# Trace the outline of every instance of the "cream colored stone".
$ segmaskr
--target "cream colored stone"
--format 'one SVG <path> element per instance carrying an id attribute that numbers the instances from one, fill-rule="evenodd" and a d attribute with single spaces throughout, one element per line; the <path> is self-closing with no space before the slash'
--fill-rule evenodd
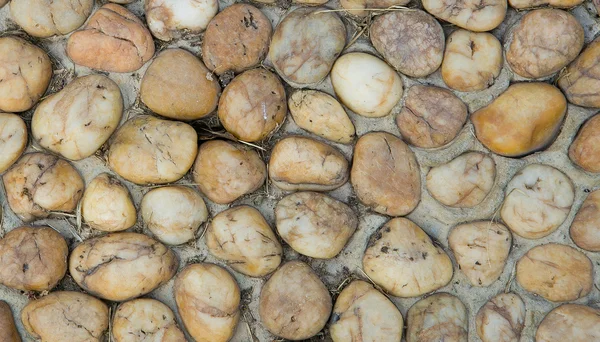
<path id="1" fill-rule="evenodd" d="M 84 221 L 91 227 L 98 230 L 110 232 L 126 230 L 134 225 L 137 219 L 137 212 L 128 189 L 117 179 L 113 176 L 106 173 L 102 173 L 94 178 L 89 184 L 84 193 L 81 203 L 81 215 Z"/>
<path id="2" fill-rule="evenodd" d="M 380 286 L 391 295 L 399 297 L 417 297 L 429 292 L 435 291 L 449 283 L 453 274 L 452 262 L 446 253 L 432 242 L 428 235 L 418 226 L 410 220 L 403 218 L 395 218 L 389 221 L 370 237 L 363 259 L 363 270 L 373 282 Z"/>
<path id="3" fill-rule="evenodd" d="M 48 217 L 53 211 L 66 212 L 74 212 L 84 190 L 84 183 L 78 171 L 68 162 L 53 155 L 42 153 L 27 153 L 3 175 L 3 180 L 7 202 L 14 213 L 21 219 L 26 222 Z"/>
<path id="4" fill-rule="evenodd" d="M 564 304 L 550 311 L 538 326 L 535 337 L 537 342 L 583 341 L 595 341 L 600 339 L 600 310 L 587 306 L 579 304 Z"/>
<path id="5" fill-rule="evenodd" d="M 33 138 L 43 147 L 68 159 L 79 160 L 86 158 L 94 154 L 109 138 L 119 125 L 123 111 L 123 99 L 118 85 L 107 77 L 100 75 L 90 75 L 75 79 L 59 92 L 45 98 L 36 109 L 32 119 L 31 126 Z"/>
<path id="6" fill-rule="evenodd" d="M 91 13 L 94 6 L 94 0 L 12 0 L 10 4 L 11 18 L 30 35 L 36 37 L 45 38 L 57 35 L 65 35 L 79 28 L 87 19 Z"/>
<path id="7" fill-rule="evenodd" d="M 275 209 L 275 215 L 277 230 L 283 240 L 299 253 L 313 258 L 330 259 L 339 254 L 358 226 L 358 218 L 351 208 L 345 204 L 321 193 L 311 192 L 297 192 L 280 199 Z"/>
<path id="8" fill-rule="evenodd" d="M 503 56 L 502 47 L 498 39 L 491 34 L 470 32 L 466 30 L 459 29 L 453 32 L 448 38 L 441 68 L 441 75 L 446 85 L 451 88 L 463 92 L 483 90 L 491 86 L 499 75 L 503 65 Z"/>
<path id="9" fill-rule="evenodd" d="M 403 92 L 403 84 L 399 75 L 388 65 L 377 57 L 361 52 L 346 53 L 336 61 L 331 72 L 331 81 L 336 94 L 344 105 L 357 114 L 367 117 L 382 117 L 388 115 L 392 109 L 401 99 Z"/>
<path id="10" fill-rule="evenodd" d="M 175 253 L 159 242 L 143 234 L 126 232 L 121 232 L 88 239 L 78 245 L 71 253 L 69 261 L 69 272 L 74 281 L 85 291 L 98 297 L 111 301 L 126 301 L 146 294 L 154 290 L 171 279 L 177 271 L 179 262 Z"/>
<path id="11" fill-rule="evenodd" d="M 21 320 L 28 333 L 36 339 L 46 342 L 101 342 L 109 325 L 109 311 L 107 305 L 95 298 L 84 293 L 71 291 L 58 291 L 29 302 L 23 309 L 21 313 Z"/>
<path id="12" fill-rule="evenodd" d="M 20 116 L 8 113 L 0 113 L 0 149 L 3 153 L 0 153 L 0 173 L 5 171 L 17 161 L 24 151 L 28 142 L 28 132 L 26 124 Z"/>
<path id="13" fill-rule="evenodd" d="M 219 9 L 219 4 L 217 0 L 146 0 L 145 5 L 146 20 L 150 30 L 155 37 L 161 40 L 166 41 L 181 37 L 184 31 L 192 33 L 199 33 L 205 30 L 211 20 L 217 13 Z"/>
<path id="14" fill-rule="evenodd" d="M 331 141 L 346 144 L 351 143 L 355 138 L 355 128 L 352 122 L 343 108 L 337 100 L 329 94 L 314 90 L 306 89 L 294 92 L 288 99 L 288 107 L 291 115 L 295 122 L 299 127 L 319 136 Z"/>
<path id="15" fill-rule="evenodd" d="M 423 5 L 424 9 L 440 19 L 470 31 L 480 32 L 485 31 L 489 31 L 500 25 L 506 16 L 507 4 L 507 0 L 488 0 L 484 1 L 474 0 L 461 1 L 453 0 L 424 0 Z"/>
<path id="16" fill-rule="evenodd" d="M 200 227 L 208 218 L 208 211 L 203 199 L 198 192 L 189 187 L 181 186 L 167 186 L 153 189 L 146 193 L 143 198 L 140 207 L 142 217 L 146 226 L 158 240 L 166 244 L 173 245 L 179 245 L 193 240 Z"/>
<path id="17" fill-rule="evenodd" d="M 230 340 L 234 333 L 240 317 L 240 303 L 241 297 L 239 287 L 235 280 L 226 270 L 219 266 L 207 263 L 191 264 L 183 269 L 176 278 L 173 292 L 179 313 L 186 328 L 191 337 L 197 342 L 226 342 Z"/>
<path id="18" fill-rule="evenodd" d="M 119 175 L 129 181 L 139 184 L 163 184 L 173 182 L 183 177 L 190 169 L 196 157 L 198 147 L 197 134 L 191 126 L 182 122 L 163 120 L 147 115 L 138 115 L 127 121 L 119 128 L 110 141 L 107 157 L 109 166 Z"/>
<path id="19" fill-rule="evenodd" d="M 112 337 L 115 342 L 140 342 L 144 341 L 155 342 L 186 342 L 184 333 L 177 326 L 176 319 L 171 309 L 166 305 L 156 300 L 147 298 L 143 298 L 130 301 L 120 304 L 117 308 L 112 319 Z"/>
<path id="20" fill-rule="evenodd" d="M 334 342 L 354 341 L 359 342 L 375 341 L 380 342 L 396 342 L 401 341 L 403 330 L 403 319 L 401 314 L 393 303 L 384 295 L 367 282 L 359 280 L 355 280 L 342 290 L 336 300 L 331 320 L 329 331 Z"/>
<path id="21" fill-rule="evenodd" d="M 593 264 L 586 255 L 572 247 L 566 245 L 551 243 L 537 246 L 529 250 L 516 264 L 516 280 L 522 288 L 547 300 L 555 302 L 573 301 L 586 296 L 590 293 L 593 287 Z"/>
<path id="22" fill-rule="evenodd" d="M 11 36 L 0 37 L 0 87 L 0 111 L 13 112 L 23 112 L 33 107 L 46 91 L 52 76 L 52 64 L 48 55 L 40 48 L 20 38 Z"/>
<path id="23" fill-rule="evenodd" d="M 437 293 L 416 302 L 409 310 L 407 317 L 408 325 L 406 335 L 407 342 L 451 341 L 456 342 L 467 342 L 468 338 L 468 324 L 467 309 L 460 299 L 448 293 Z"/>
<path id="24" fill-rule="evenodd" d="M 307 190 L 320 191 L 332 190 L 341 186 L 348 180 L 348 162 L 342 154 L 332 146 L 310 138 L 298 136 L 288 136 L 277 142 L 272 151 L 268 169 L 269 176 L 274 185 L 284 190 L 293 191 Z"/>
<path id="25" fill-rule="evenodd" d="M 512 237 L 509 230 L 503 225 L 489 221 L 480 221 L 461 224 L 452 229 L 448 237 L 449 245 L 453 252 L 460 269 L 465 275 L 471 284 L 475 286 L 487 286 L 491 285 L 498 280 L 504 270 L 505 266 L 511 247 L 512 241 Z"/>
<path id="26" fill-rule="evenodd" d="M 522 237 L 530 239 L 538 239 L 553 233 L 566 219 L 573 203 L 575 194 L 573 185 L 570 179 L 560 171 L 552 167 L 540 164 L 532 164 L 519 171 L 507 185 L 505 199 L 500 211 L 501 218 L 514 233 Z"/>
<path id="27" fill-rule="evenodd" d="M 447 163 L 432 168 L 427 175 L 426 181 L 426 185 L 429 192 L 436 200 L 443 204 L 451 207 L 464 208 L 471 208 L 480 204 L 486 197 L 494 186 L 496 173 L 496 166 L 494 160 L 489 156 L 483 153 L 477 152 L 468 152 L 461 155 Z"/>
<path id="28" fill-rule="evenodd" d="M 253 207 L 242 205 L 222 211 L 213 218 L 205 234 L 208 251 L 213 255 L 229 264 L 231 268 L 243 274 L 254 277 L 262 277 L 275 271 L 281 262 L 282 256 L 282 247 L 272 229 L 259 211 Z"/>
<path id="29" fill-rule="evenodd" d="M 476 325 L 477 333 L 482 342 L 520 342 L 521 334 L 525 326 L 526 312 L 525 302 L 516 294 L 512 293 L 502 293 L 490 299 L 484 306 L 482 306 L 479 310 L 476 316 Z"/>

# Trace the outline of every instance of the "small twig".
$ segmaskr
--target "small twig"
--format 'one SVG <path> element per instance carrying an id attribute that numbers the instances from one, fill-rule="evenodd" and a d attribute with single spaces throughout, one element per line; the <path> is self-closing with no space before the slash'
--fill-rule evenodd
<path id="1" fill-rule="evenodd" d="M 82 218 L 81 205 L 82 201 L 80 200 L 77 205 L 76 210 L 76 215 L 77 231 L 82 231 Z"/>
<path id="2" fill-rule="evenodd" d="M 377 12 L 400 11 L 415 11 L 416 9 L 411 8 L 403 6 L 396 5 L 385 8 L 356 8 L 340 9 L 336 9 L 322 10 L 314 12 L 314 14 L 326 13 L 333 12 L 349 12 L 356 11 Z"/>
<path id="3" fill-rule="evenodd" d="M 512 268 L 511 274 L 505 286 L 504 292 L 506 293 L 510 292 L 510 288 L 515 277 L 516 265 Z"/>
<path id="4" fill-rule="evenodd" d="M 4 220 L 2 208 L 0 206 L 0 239 L 4 237 L 5 233 L 6 233 L 4 227 Z"/>
<path id="5" fill-rule="evenodd" d="M 64 219 L 67 224 L 67 226 L 72 235 L 80 242 L 83 242 L 83 239 L 69 221 L 65 218 Z M 52 228 L 56 230 L 54 227 L 50 226 Z"/>
<path id="6" fill-rule="evenodd" d="M 254 334 L 250 326 L 249 321 L 246 316 L 246 312 L 245 310 L 243 314 L 244 322 L 245 322 L 248 334 L 252 340 L 254 342 L 258 342 L 258 340 Z"/>
<path id="7" fill-rule="evenodd" d="M 384 290 L 378 285 L 363 271 L 361 267 L 358 267 L 358 269 L 369 281 L 372 285 L 389 299 L 391 299 L 387 292 Z"/>
<path id="8" fill-rule="evenodd" d="M 150 186 L 145 187 L 151 189 L 157 188 L 169 186 L 198 186 L 201 184 L 195 183 L 174 183 L 170 185 L 166 184 L 158 184 Z"/>
<path id="9" fill-rule="evenodd" d="M 76 215 L 74 214 L 69 213 L 65 212 L 58 211 L 54 211 L 50 214 L 57 215 L 66 217 L 75 218 L 76 218 Z"/>

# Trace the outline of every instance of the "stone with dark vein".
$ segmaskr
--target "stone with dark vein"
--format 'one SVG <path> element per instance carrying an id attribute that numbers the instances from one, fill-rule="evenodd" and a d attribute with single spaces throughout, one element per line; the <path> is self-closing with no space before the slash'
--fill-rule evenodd
<path id="1" fill-rule="evenodd" d="M 152 36 L 140 19 L 122 6 L 110 3 L 103 6 L 90 17 L 85 27 L 71 35 L 67 43 L 67 54 L 74 63 L 94 69 L 103 71 L 124 73 L 138 70 L 154 56 L 155 48 Z"/>
<path id="2" fill-rule="evenodd" d="M 89 295 L 80 292 L 68 291 L 58 291 L 30 302 L 24 307 L 21 313 L 21 320 L 26 330 L 36 339 L 47 342 L 99 342 L 103 340 L 104 334 L 109 325 L 109 309 L 103 302 Z"/>
<path id="3" fill-rule="evenodd" d="M 523 77 L 535 79 L 551 75 L 565 67 L 578 56 L 584 44 L 584 32 L 582 26 L 575 17 L 568 12 L 556 9 L 538 9 L 525 14 L 510 30 L 507 37 L 509 43 L 505 56 L 508 63 L 513 72 Z"/>
<path id="4" fill-rule="evenodd" d="M 401 111 L 396 118 L 396 122 L 402 136 L 409 144 L 424 148 L 436 148 L 447 144 L 453 140 L 458 134 L 464 125 L 468 115 L 467 105 L 449 90 L 433 86 L 414 85 L 408 90 L 404 105 Z"/>
<path id="5" fill-rule="evenodd" d="M 525 304 L 519 295 L 512 293 L 502 293 L 490 299 L 485 305 L 481 307 L 476 316 L 476 325 L 477 333 L 483 342 L 518 342 L 525 325 L 526 311 Z"/>

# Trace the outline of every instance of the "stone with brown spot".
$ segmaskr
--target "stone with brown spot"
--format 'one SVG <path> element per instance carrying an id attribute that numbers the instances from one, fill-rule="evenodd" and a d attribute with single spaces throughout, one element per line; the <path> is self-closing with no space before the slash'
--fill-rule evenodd
<path id="1" fill-rule="evenodd" d="M 453 275 L 453 269 L 452 262 L 444 250 L 433 242 L 426 232 L 414 223 L 406 218 L 395 218 L 389 221 L 370 237 L 362 261 L 363 270 L 370 280 L 381 287 L 390 294 L 397 297 L 417 297 L 443 287 L 449 283 Z"/>
<path id="2" fill-rule="evenodd" d="M 3 180 L 7 202 L 14 213 L 21 219 L 26 222 L 48 217 L 53 211 L 70 212 L 75 210 L 84 190 L 84 182 L 77 170 L 68 162 L 54 155 L 38 152 L 25 154 L 3 176 Z"/>
<path id="3" fill-rule="evenodd" d="M 269 46 L 272 30 L 270 21 L 260 10 L 253 6 L 246 4 L 234 4 L 216 15 L 207 27 L 202 44 L 202 51 L 203 61 L 209 69 L 220 75 L 228 71 L 239 73 L 258 65 L 266 56 Z"/>
<path id="4" fill-rule="evenodd" d="M 35 227 L 24 226 L 13 229 L 0 240 L 0 284 L 23 291 L 48 291 L 54 288 L 65 275 L 67 268 L 68 247 L 65 239 L 56 231 L 47 226 Z"/>

